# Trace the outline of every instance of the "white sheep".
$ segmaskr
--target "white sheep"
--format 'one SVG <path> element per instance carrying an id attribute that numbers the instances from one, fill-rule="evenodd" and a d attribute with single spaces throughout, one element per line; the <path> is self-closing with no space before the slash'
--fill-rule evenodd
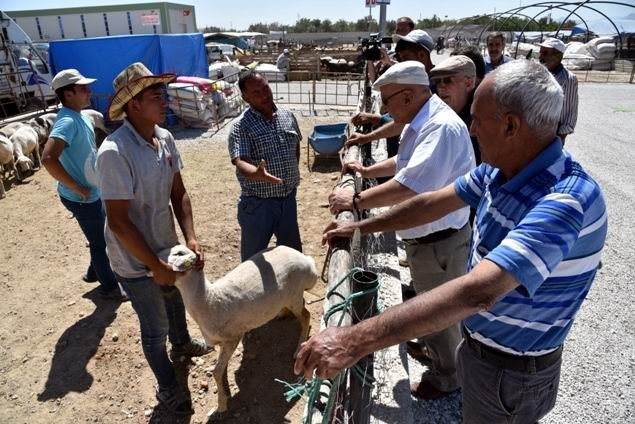
<path id="1" fill-rule="evenodd" d="M 301 332 L 298 346 L 307 338 L 310 326 L 310 314 L 304 305 L 303 293 L 315 285 L 318 275 L 314 260 L 291 248 L 282 246 L 259 252 L 211 285 L 200 270 L 190 269 L 177 277 L 175 284 L 181 293 L 186 310 L 199 326 L 207 345 L 220 344 L 220 351 L 213 374 L 218 390 L 218 412 L 226 412 L 228 400 L 231 395 L 228 385 L 226 371 L 229 360 L 245 333 L 263 325 L 275 317 L 286 307 L 300 322 Z M 190 267 L 196 260 L 196 255 L 184 246 L 178 245 L 171 249 L 167 262 L 178 272 Z"/>
<path id="2" fill-rule="evenodd" d="M 95 139 L 97 148 L 99 148 L 104 139 L 110 134 L 110 131 L 106 128 L 103 117 L 103 114 L 95 110 L 89 109 L 85 109 L 80 112 L 88 118 L 91 122 L 93 126 L 95 134 Z"/>
<path id="3" fill-rule="evenodd" d="M 55 122 L 56 117 L 56 113 L 47 113 L 31 119 L 27 123 L 37 132 L 38 136 L 38 142 L 39 146 L 42 150 L 47 141 L 50 133 Z"/>
<path id="4" fill-rule="evenodd" d="M 4 177 L 7 170 L 15 172 L 15 167 L 13 145 L 11 141 L 6 137 L 0 133 L 0 199 L 5 197 Z"/>
<path id="5" fill-rule="evenodd" d="M 18 172 L 17 177 L 20 182 L 24 171 L 40 169 L 41 163 L 38 140 L 38 132 L 29 125 L 25 125 L 18 128 L 13 134 L 10 139 L 13 144 L 15 161 L 16 163 Z M 31 155 L 35 156 L 35 163 L 28 157 Z"/>

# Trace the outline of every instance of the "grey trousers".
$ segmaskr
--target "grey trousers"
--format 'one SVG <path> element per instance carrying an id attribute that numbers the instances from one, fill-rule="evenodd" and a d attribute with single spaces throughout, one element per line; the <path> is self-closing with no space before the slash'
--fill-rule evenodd
<path id="1" fill-rule="evenodd" d="M 561 359 L 546 369 L 533 373 L 510 370 L 498 367 L 483 360 L 463 341 L 457 351 L 457 369 L 463 397 L 462 415 L 464 424 L 496 424 L 500 423 L 513 424 L 534 424 L 552 410 L 555 405 L 556 401 L 560 377 Z"/>
<path id="2" fill-rule="evenodd" d="M 469 242 L 471 235 L 471 228 L 467 224 L 464 228 L 445 239 L 434 243 L 411 245 L 406 244 L 406 251 L 414 289 L 419 294 L 433 289 L 448 281 L 458 277 L 466 273 Z M 424 374 L 424 378 L 441 391 L 453 391 L 459 387 L 456 371 L 455 361 L 456 349 L 462 338 L 459 324 L 455 324 L 444 330 L 421 338 L 419 342 L 426 346 L 432 361 L 430 373 Z"/>

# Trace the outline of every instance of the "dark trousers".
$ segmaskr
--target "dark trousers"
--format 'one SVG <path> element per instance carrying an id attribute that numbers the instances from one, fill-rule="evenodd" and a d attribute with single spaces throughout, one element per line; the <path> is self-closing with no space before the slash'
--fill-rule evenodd
<path id="1" fill-rule="evenodd" d="M 89 244 L 90 255 L 91 259 L 91 266 L 104 292 L 108 292 L 118 288 L 117 280 L 111 268 L 108 257 L 106 253 L 106 246 L 104 234 L 105 224 L 105 217 L 101 201 L 101 199 L 91 203 L 81 203 L 68 200 L 64 198 L 60 198 L 63 205 L 73 214 L 86 238 Z"/>
<path id="2" fill-rule="evenodd" d="M 559 385 L 561 365 L 561 359 L 543 370 L 532 372 L 515 371 L 495 366 L 481 358 L 463 340 L 457 350 L 457 372 L 463 395 L 463 403 L 462 412 L 464 424 L 496 424 L 500 423 L 519 424 L 534 424 L 552 410 L 555 405 Z"/>
<path id="3" fill-rule="evenodd" d="M 272 236 L 276 236 L 277 245 L 284 245 L 302 252 L 302 246 L 297 218 L 296 190 L 284 198 L 262 198 L 251 196 L 241 196 L 238 205 L 238 219 L 241 229 L 241 261 L 245 261 L 260 251 L 267 248 Z"/>

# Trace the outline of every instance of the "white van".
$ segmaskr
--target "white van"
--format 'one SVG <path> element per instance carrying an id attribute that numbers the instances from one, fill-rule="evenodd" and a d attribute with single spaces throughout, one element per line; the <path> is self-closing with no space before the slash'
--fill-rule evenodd
<path id="1" fill-rule="evenodd" d="M 51 71 L 46 59 L 42 57 L 41 49 L 36 48 L 29 37 L 8 15 L 0 10 L 0 118 L 45 108 L 47 104 L 55 100 L 55 94 L 50 86 L 52 79 Z"/>
<path id="2" fill-rule="evenodd" d="M 230 44 L 212 43 L 206 43 L 206 48 L 208 63 L 212 63 L 216 61 L 220 60 L 224 57 L 229 57 L 235 55 L 235 46 Z"/>

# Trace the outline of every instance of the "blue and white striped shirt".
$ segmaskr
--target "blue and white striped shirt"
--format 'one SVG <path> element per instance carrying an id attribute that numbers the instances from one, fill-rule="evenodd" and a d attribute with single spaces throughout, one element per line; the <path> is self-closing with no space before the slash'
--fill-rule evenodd
<path id="1" fill-rule="evenodd" d="M 296 118 L 291 111 L 278 108 L 275 112 L 272 120 L 268 120 L 263 114 L 250 107 L 243 114 L 233 125 L 228 140 L 229 151 L 232 162 L 239 157 L 257 166 L 263 158 L 266 162 L 266 168 L 269 173 L 283 180 L 283 184 L 277 185 L 268 182 L 248 180 L 237 169 L 236 172 L 243 196 L 253 196 L 261 198 L 286 197 L 299 185 L 300 177 L 296 153 L 298 144 L 302 137 Z"/>
<path id="2" fill-rule="evenodd" d="M 473 338 L 498 350 L 517 355 L 543 355 L 562 345 L 576 315 L 590 288 L 598 267 L 607 232 L 607 218 L 605 201 L 598 185 L 562 148 L 561 140 L 557 139 L 515 177 L 507 182 L 499 170 L 484 163 L 456 181 L 455 190 L 462 199 L 477 210 L 468 267 L 472 270 L 482 259 L 488 259 L 512 274 L 521 285 L 500 300 L 490 309 L 467 318 L 464 323 Z"/>

